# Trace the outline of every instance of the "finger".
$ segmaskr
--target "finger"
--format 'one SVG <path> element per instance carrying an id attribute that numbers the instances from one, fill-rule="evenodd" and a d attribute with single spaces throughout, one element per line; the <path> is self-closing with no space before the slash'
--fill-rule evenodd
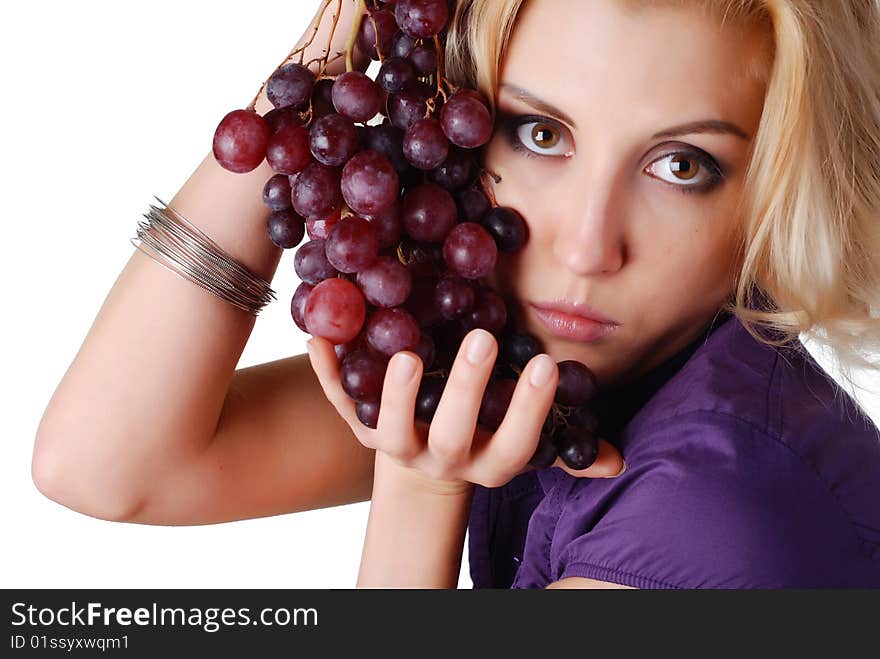
<path id="1" fill-rule="evenodd" d="M 490 377 L 497 351 L 497 343 L 493 335 L 484 329 L 479 328 L 470 331 L 462 342 L 432 421 L 428 438 L 429 453 L 449 465 L 459 464 L 468 459 L 486 385 Z"/>
<path id="2" fill-rule="evenodd" d="M 543 425 L 553 403 L 558 380 L 558 370 L 555 360 L 547 354 L 540 354 L 530 360 L 519 378 L 506 414 L 502 422 L 491 439 L 473 460 L 473 476 L 493 482 L 502 477 L 507 483 L 533 456 L 538 443 Z"/>
<path id="3" fill-rule="evenodd" d="M 328 341 L 319 337 L 313 337 L 306 343 L 311 365 L 328 400 L 352 429 L 360 442 L 369 448 L 374 448 L 375 432 L 363 424 L 357 417 L 355 403 L 346 393 L 342 387 L 339 372 L 338 358 L 332 344 Z"/>
<path id="4" fill-rule="evenodd" d="M 421 357 L 410 351 L 401 351 L 392 356 L 385 375 L 381 397 L 379 418 L 377 424 L 378 443 L 377 448 L 400 460 L 409 460 L 424 449 L 420 436 L 414 427 L 415 408 L 423 367 Z"/>
<path id="5" fill-rule="evenodd" d="M 566 465 L 559 456 L 551 466 L 557 466 L 573 476 L 589 478 L 612 478 L 621 475 L 626 469 L 625 462 L 617 449 L 605 440 L 599 439 L 599 451 L 595 461 L 588 468 L 581 470 L 575 470 Z"/>

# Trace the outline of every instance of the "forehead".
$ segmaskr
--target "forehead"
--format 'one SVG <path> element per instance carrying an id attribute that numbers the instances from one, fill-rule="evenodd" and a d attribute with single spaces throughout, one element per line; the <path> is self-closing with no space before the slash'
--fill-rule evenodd
<path id="1" fill-rule="evenodd" d="M 520 10 L 502 66 L 500 82 L 518 85 L 569 113 L 580 124 L 579 117 L 586 123 L 627 120 L 646 124 L 667 123 L 670 116 L 681 118 L 717 117 L 754 125 L 762 103 L 764 84 L 748 75 L 755 60 L 767 48 L 766 35 L 734 23 L 722 24 L 715 16 L 691 6 L 657 4 L 632 8 L 630 1 L 602 0 L 575 2 L 564 0 L 528 0 Z"/>

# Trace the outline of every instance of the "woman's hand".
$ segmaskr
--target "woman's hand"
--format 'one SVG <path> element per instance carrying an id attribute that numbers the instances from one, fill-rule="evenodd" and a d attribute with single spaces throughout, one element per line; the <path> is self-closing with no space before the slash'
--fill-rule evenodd
<path id="1" fill-rule="evenodd" d="M 473 482 L 490 488 L 503 485 L 519 474 L 533 468 L 528 463 L 535 451 L 543 424 L 553 402 L 558 380 L 556 362 L 546 354 L 535 356 L 526 366 L 519 379 L 506 415 L 494 435 L 476 424 L 484 393 L 499 349 L 495 337 L 482 328 L 468 332 L 457 355 L 438 406 L 430 425 L 414 417 L 415 404 L 423 369 L 422 361 L 414 352 L 402 351 L 391 357 L 384 381 L 377 429 L 371 429 L 360 422 L 355 411 L 355 403 L 342 388 L 337 357 L 332 344 L 317 336 L 307 342 L 312 366 L 327 397 L 363 445 L 388 455 L 418 482 L 435 491 L 453 493 L 464 492 Z M 623 461 L 618 451 L 604 440 L 600 440 L 599 456 L 588 469 L 572 470 L 558 458 L 554 465 L 577 477 L 613 477 L 622 472 Z"/>

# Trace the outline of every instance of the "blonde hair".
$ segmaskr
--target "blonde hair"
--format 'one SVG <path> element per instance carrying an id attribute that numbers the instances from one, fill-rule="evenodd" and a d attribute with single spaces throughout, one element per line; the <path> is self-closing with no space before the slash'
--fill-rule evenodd
<path id="1" fill-rule="evenodd" d="M 736 278 L 734 293 L 724 306 L 739 319 L 755 339 L 776 347 L 804 336 L 830 351 L 833 363 L 850 387 L 863 389 L 852 376 L 855 369 L 878 369 L 880 348 L 880 104 L 880 0 L 614 0 L 626 9 L 669 4 L 708 11 L 723 23 L 765 31 L 771 41 L 768 58 L 757 58 L 747 74 L 759 77 L 766 85 L 766 96 L 738 210 L 742 219 L 738 244 L 743 261 Z M 452 82 L 478 88 L 489 99 L 495 112 L 501 65 L 517 13 L 525 0 L 459 0 L 447 37 L 446 72 Z"/>

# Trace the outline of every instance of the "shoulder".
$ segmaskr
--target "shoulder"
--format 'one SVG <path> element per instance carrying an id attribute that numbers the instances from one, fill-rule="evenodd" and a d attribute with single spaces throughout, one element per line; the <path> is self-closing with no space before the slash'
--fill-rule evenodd
<path id="1" fill-rule="evenodd" d="M 864 543 L 846 511 L 816 471 L 793 450 L 748 421 L 719 411 L 695 410 L 669 419 L 640 435 L 638 444 L 625 454 L 629 469 L 620 478 L 596 480 L 576 479 L 561 471 L 556 496 L 562 503 L 554 538 L 558 579 L 577 576 L 643 588 L 753 588 L 845 586 L 871 578 L 880 586 L 880 565 L 865 553 Z"/>

